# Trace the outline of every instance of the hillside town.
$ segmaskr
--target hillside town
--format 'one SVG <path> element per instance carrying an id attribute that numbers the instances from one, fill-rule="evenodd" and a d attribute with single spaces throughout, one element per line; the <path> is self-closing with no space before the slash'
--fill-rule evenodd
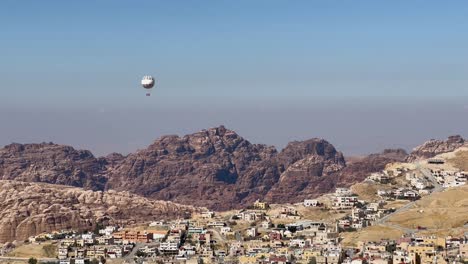
<path id="1" fill-rule="evenodd" d="M 467 180 L 467 173 L 441 170 L 431 170 L 429 175 L 423 170 L 409 170 L 402 167 L 391 171 L 387 170 L 370 175 L 363 183 L 377 184 L 386 188 L 377 190 L 374 200 L 365 200 L 353 192 L 352 188 L 336 188 L 334 193 L 315 199 L 305 199 L 302 204 L 272 205 L 258 200 L 246 208 L 230 212 L 217 212 L 206 210 L 189 218 L 170 221 L 156 221 L 138 226 L 120 226 L 114 225 L 98 226 L 92 231 L 79 232 L 68 230 L 30 237 L 27 243 L 39 243 L 50 240 L 57 242 L 57 262 L 61 264 L 71 264 L 104 263 L 119 260 L 124 263 L 237 263 L 244 264 L 263 263 L 364 264 L 405 264 L 466 263 L 468 259 L 468 234 L 457 236 L 420 235 L 416 232 L 427 228 L 420 226 L 412 232 L 408 232 L 397 239 L 381 239 L 377 241 L 358 241 L 353 245 L 343 245 L 343 234 L 354 232 L 378 224 L 383 224 L 386 217 L 402 209 L 387 206 L 395 201 L 401 201 L 408 205 L 434 192 L 463 185 Z M 335 217 L 318 219 L 304 214 L 307 210 L 318 213 L 329 213 Z"/>
<path id="2" fill-rule="evenodd" d="M 312 221 L 302 218 L 293 207 L 282 207 L 279 214 L 272 215 L 268 213 L 268 204 L 257 201 L 251 209 L 241 210 L 228 221 L 224 221 L 213 212 L 209 211 L 202 213 L 197 220 L 190 219 L 165 222 L 152 222 L 143 230 L 138 231 L 112 226 L 99 229 L 97 233 L 87 232 L 80 234 L 68 231 L 32 237 L 29 242 L 34 243 L 60 237 L 57 255 L 60 264 L 104 263 L 108 259 L 122 259 L 129 263 L 253 263 L 317 263 L 321 264 L 346 263 L 354 264 L 373 263 L 462 263 L 468 259 L 468 237 L 405 236 L 397 240 L 383 240 L 376 242 L 357 241 L 357 247 L 346 247 L 341 244 L 340 234 L 372 224 L 376 217 L 386 212 L 378 211 L 379 204 L 371 204 L 361 209 L 353 208 L 351 216 L 341 219 L 334 225 L 318 221 Z M 294 219 L 290 224 L 273 224 L 272 219 Z M 240 230 L 235 226 L 247 223 L 248 227 Z"/>
<path id="3" fill-rule="evenodd" d="M 207 226 L 199 226 L 189 221 L 182 220 L 166 224 L 171 228 L 166 232 L 158 232 L 150 230 L 142 231 L 118 231 L 108 234 L 106 232 L 114 229 L 114 227 L 105 227 L 100 236 L 92 233 L 72 236 L 62 240 L 58 252 L 59 263 L 63 264 L 76 263 L 91 263 L 94 258 L 102 262 L 105 258 L 113 259 L 131 256 L 138 262 L 177 263 L 325 263 L 449 263 L 463 262 L 468 257 L 468 240 L 466 236 L 462 237 L 406 236 L 396 241 L 384 240 L 377 242 L 369 242 L 359 241 L 356 248 L 347 248 L 340 245 L 339 232 L 319 222 L 299 221 L 289 225 L 277 227 L 268 227 L 264 224 L 260 227 L 248 228 L 244 234 L 237 232 L 226 226 L 215 228 L 211 225 Z M 225 245 L 223 241 L 215 240 L 216 235 L 220 238 L 231 237 Z"/>

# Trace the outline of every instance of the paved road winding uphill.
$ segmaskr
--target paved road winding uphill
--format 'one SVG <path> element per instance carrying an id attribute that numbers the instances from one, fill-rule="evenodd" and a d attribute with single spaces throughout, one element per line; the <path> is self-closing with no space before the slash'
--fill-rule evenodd
<path id="1" fill-rule="evenodd" d="M 406 233 L 414 233 L 419 230 L 415 229 L 407 228 L 397 225 L 393 223 L 388 223 L 388 220 L 394 215 L 400 213 L 405 212 L 412 208 L 413 208 L 417 201 L 413 201 L 396 210 L 395 212 L 391 213 L 376 221 L 376 224 L 379 225 L 379 224 L 400 230 Z M 429 169 L 422 167 L 418 162 L 417 167 L 417 168 L 421 173 L 423 175 L 432 182 L 432 183 L 434 187 L 431 192 L 430 195 L 443 191 L 444 189 L 437 181 L 430 171 Z"/>

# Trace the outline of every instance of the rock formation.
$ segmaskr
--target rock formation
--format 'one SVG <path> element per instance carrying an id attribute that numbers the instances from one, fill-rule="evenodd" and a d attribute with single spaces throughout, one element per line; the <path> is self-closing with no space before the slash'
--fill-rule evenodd
<path id="1" fill-rule="evenodd" d="M 278 181 L 266 195 L 266 200 L 270 202 L 297 202 L 309 197 L 318 195 L 329 191 L 333 189 L 335 185 L 336 173 L 343 169 L 346 165 L 345 160 L 341 152 L 337 152 L 335 148 L 329 143 L 322 139 L 313 139 L 300 142 L 291 142 L 278 154 L 276 158 L 278 165 L 281 169 L 281 174 Z"/>
<path id="2" fill-rule="evenodd" d="M 39 183 L 29 183 L 14 181 L 0 180 L 0 243 L 16 240 L 23 240 L 32 235 L 58 230 L 68 229 L 81 230 L 92 230 L 97 223 L 104 222 L 115 224 L 124 224 L 139 223 L 147 221 L 180 217 L 183 217 L 201 209 L 173 203 L 151 200 L 126 192 L 117 192 L 112 190 L 107 192 L 86 190 L 79 188 Z"/>
<path id="3" fill-rule="evenodd" d="M 432 139 L 417 147 L 413 149 L 413 150 L 410 154 L 407 159 L 408 162 L 413 162 L 418 160 L 427 159 L 443 153 L 451 152 L 457 149 L 466 144 L 466 142 L 459 134 L 454 136 L 450 136 L 446 141 L 440 140 Z"/>
<path id="4" fill-rule="evenodd" d="M 316 183 L 325 181 L 323 192 L 333 189 L 333 184 L 327 184 L 327 176 L 342 169 L 345 165 L 343 155 L 335 150 L 331 144 L 321 139 L 313 139 L 301 142 L 292 142 L 282 151 L 278 154 L 275 148 L 264 145 L 252 144 L 232 131 L 221 126 L 182 137 L 174 136 L 165 136 L 154 142 L 151 146 L 134 154 L 130 154 L 109 173 L 108 189 L 126 190 L 156 199 L 171 200 L 179 203 L 206 206 L 220 210 L 235 208 L 251 203 L 256 199 L 262 199 L 268 194 L 269 200 L 274 201 L 278 197 L 288 198 L 295 197 L 298 190 L 306 188 L 310 193 L 321 188 Z M 322 175 L 326 179 L 319 179 Z"/>
<path id="5" fill-rule="evenodd" d="M 408 155 L 405 150 L 401 149 L 387 149 L 383 151 L 383 152 L 366 156 L 359 160 L 349 165 L 338 173 L 337 186 L 350 186 L 355 183 L 363 181 L 369 175 L 374 172 L 378 172 L 384 170 L 387 164 L 397 162 L 404 162 Z"/>
<path id="6" fill-rule="evenodd" d="M 107 185 L 108 189 L 126 190 L 156 199 L 169 200 L 186 204 L 203 205 L 218 209 L 227 209 L 240 206 L 240 202 L 249 197 L 262 197 L 266 192 L 277 181 L 279 174 L 277 164 L 270 161 L 277 153 L 274 148 L 263 145 L 252 144 L 238 135 L 234 132 L 223 127 L 217 127 L 182 137 L 174 136 L 165 136 L 157 140 L 146 149 L 129 155 L 111 170 L 108 176 L 109 180 Z"/>
<path id="7" fill-rule="evenodd" d="M 28 182 L 43 182 L 76 186 L 94 190 L 110 190 L 127 191 L 158 200 L 166 200 L 198 206 L 204 206 L 217 210 L 223 210 L 237 208 L 250 204 L 257 199 L 264 199 L 270 202 L 298 202 L 305 198 L 314 197 L 333 190 L 336 185 L 347 185 L 361 180 L 370 173 L 383 169 L 387 162 L 399 161 L 407 154 L 400 150 L 371 155 L 358 162 L 347 166 L 342 154 L 327 141 L 315 138 L 310 140 L 290 142 L 280 153 L 272 146 L 251 143 L 232 131 L 221 126 L 181 137 L 177 136 L 164 136 L 154 142 L 147 148 L 125 156 L 116 153 L 100 158 L 95 158 L 89 151 L 77 150 L 67 146 L 62 146 L 49 143 L 37 144 L 11 144 L 0 150 L 0 179 L 16 180 Z"/>
<path id="8" fill-rule="evenodd" d="M 102 174 L 105 164 L 105 160 L 98 160 L 92 155 L 90 151 L 82 150 L 76 150 L 69 146 L 65 146 L 48 143 L 42 143 L 40 144 L 11 144 L 6 146 L 0 150 L 0 180 L 16 180 L 28 182 L 42 182 L 82 187 L 95 190 L 103 190 L 106 179 Z"/>

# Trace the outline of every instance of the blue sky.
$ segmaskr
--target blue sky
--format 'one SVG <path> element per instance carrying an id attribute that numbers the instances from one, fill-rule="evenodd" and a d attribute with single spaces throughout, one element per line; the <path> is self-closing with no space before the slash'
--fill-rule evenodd
<path id="1" fill-rule="evenodd" d="M 14 1 L 0 2 L 0 21 L 2 31 L 0 72 L 2 103 L 29 104 L 67 102 L 67 105 L 94 102 L 139 104 L 141 93 L 138 82 L 143 74 L 153 74 L 160 80 L 160 87 L 156 92 L 164 102 L 171 100 L 177 101 L 182 97 L 204 101 L 214 97 L 260 98 L 279 97 L 300 98 L 314 96 L 468 96 L 468 3 L 461 1 L 75 1 Z"/>
<path id="2" fill-rule="evenodd" d="M 250 107 L 261 119 L 231 124 L 262 143 L 281 145 L 296 136 L 302 138 L 320 135 L 327 138 L 327 131 L 333 129 L 332 138 L 339 144 L 344 141 L 335 130 L 346 132 L 347 127 L 329 126 L 321 119 L 321 130 L 313 126 L 276 130 L 277 136 L 261 140 L 267 131 L 259 123 L 263 119 L 275 120 L 275 115 L 289 113 L 287 108 L 276 108 L 278 104 L 295 105 L 321 105 L 323 114 L 345 101 L 359 100 L 364 107 L 376 98 L 379 103 L 391 104 L 400 98 L 415 98 L 421 107 L 423 98 L 459 98 L 454 111 L 462 117 L 467 108 L 459 99 L 468 97 L 468 1 L 332 1 L 176 1 L 37 1 L 5 0 L 0 2 L 0 110 L 8 109 L 3 119 L 21 121 L 0 138 L 0 143 L 48 140 L 92 148 L 101 154 L 114 148 L 125 152 L 141 146 L 163 133 L 183 133 L 228 122 L 237 109 Z M 130 137 L 110 139 L 102 150 L 97 146 L 115 127 L 114 123 L 100 128 L 98 119 L 86 125 L 97 127 L 94 132 L 80 139 L 80 134 L 67 137 L 68 131 L 38 127 L 40 123 L 24 127 L 25 123 L 40 119 L 36 114 L 47 107 L 69 116 L 56 119 L 65 126 L 86 120 L 79 109 L 91 109 L 96 113 L 108 112 L 112 109 L 147 109 L 155 119 L 150 121 L 165 123 L 164 128 L 144 125 L 150 117 L 138 118 L 137 112 L 124 121 L 138 130 L 150 130 L 144 137 L 139 134 L 138 143 L 123 146 L 121 141 L 132 142 Z M 181 107 L 203 105 L 205 118 L 189 127 L 182 114 L 179 119 L 170 113 Z M 432 134 L 429 125 L 419 137 L 444 137 L 449 133 L 468 134 L 466 129 L 457 129 L 459 119 L 454 118 L 446 132 L 442 130 Z M 149 99 L 139 84 L 140 77 L 152 73 L 159 81 L 160 85 Z M 388 133 L 387 138 L 379 139 L 367 150 L 373 150 L 385 143 L 397 144 L 387 129 L 372 134 Z M 310 120 L 292 119 L 297 122 L 314 122 L 315 108 L 302 111 Z M 400 113 L 400 120 L 410 124 L 414 120 Z M 380 110 L 371 105 L 356 112 Z M 35 135 L 22 132 L 37 129 L 42 132 Z M 210 111 L 218 111 L 218 115 L 210 118 Z M 360 131 L 357 125 L 356 134 L 365 135 L 366 131 Z M 96 145 L 84 144 L 92 140 Z M 331 119 L 340 114 L 333 112 Z"/>

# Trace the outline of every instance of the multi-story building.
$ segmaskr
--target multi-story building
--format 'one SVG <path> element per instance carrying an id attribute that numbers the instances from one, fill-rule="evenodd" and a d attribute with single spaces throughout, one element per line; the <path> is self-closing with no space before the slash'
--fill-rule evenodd
<path id="1" fill-rule="evenodd" d="M 165 255 L 177 255 L 179 252 L 179 244 L 174 242 L 164 242 L 160 244 L 159 248 L 158 248 L 161 253 Z"/>
<path id="2" fill-rule="evenodd" d="M 303 201 L 304 206 L 309 207 L 316 207 L 320 205 L 319 201 L 314 199 L 306 199 L 305 201 L 304 199 L 304 203 Z"/>
<path id="3" fill-rule="evenodd" d="M 350 189 L 348 188 L 336 188 L 335 192 L 335 196 L 348 196 L 352 195 L 352 193 Z"/>
<path id="4" fill-rule="evenodd" d="M 68 247 L 66 246 L 60 246 L 58 249 L 58 259 L 62 260 L 63 259 L 67 259 L 68 257 Z"/>
<path id="5" fill-rule="evenodd" d="M 334 201 L 333 205 L 333 209 L 351 209 L 356 205 L 358 201 L 358 197 L 354 196 L 337 196 Z"/>
<path id="6" fill-rule="evenodd" d="M 123 241 L 124 244 L 129 243 L 148 243 L 152 238 L 151 234 L 146 232 L 138 231 L 121 231 L 113 233 L 113 236 L 114 240 L 119 240 Z"/>

